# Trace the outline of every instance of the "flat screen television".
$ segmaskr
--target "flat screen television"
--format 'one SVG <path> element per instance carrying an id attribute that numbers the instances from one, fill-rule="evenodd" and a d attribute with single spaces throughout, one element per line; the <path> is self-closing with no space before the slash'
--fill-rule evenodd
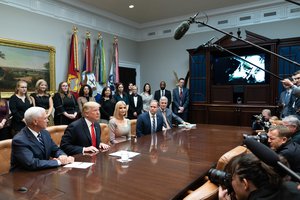
<path id="1" fill-rule="evenodd" d="M 261 69 L 266 69 L 269 62 L 265 55 L 266 54 L 248 54 L 239 57 L 231 56 L 213 56 L 212 64 L 213 70 L 213 81 L 215 85 L 237 85 L 258 84 L 267 84 L 268 80 L 268 75 Z M 260 67 L 259 68 L 251 64 L 252 63 Z M 250 63 L 244 61 L 243 59 L 249 61 Z"/>

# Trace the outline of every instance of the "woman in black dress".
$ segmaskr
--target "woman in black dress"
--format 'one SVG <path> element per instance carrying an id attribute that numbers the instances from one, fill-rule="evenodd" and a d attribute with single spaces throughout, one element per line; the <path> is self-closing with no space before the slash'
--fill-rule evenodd
<path id="1" fill-rule="evenodd" d="M 41 79 L 37 81 L 35 86 L 36 88 L 36 92 L 31 94 L 35 101 L 35 106 L 41 107 L 45 109 L 49 120 L 48 122 L 48 126 L 50 126 L 54 125 L 54 120 L 52 115 L 53 109 L 53 100 L 50 94 L 47 92 L 48 86 L 47 82 L 43 79 Z"/>
<path id="2" fill-rule="evenodd" d="M 11 96 L 9 102 L 9 106 L 12 116 L 12 123 L 13 135 L 16 134 L 26 125 L 24 119 L 24 114 L 27 109 L 35 105 L 34 100 L 34 99 L 27 94 L 27 82 L 22 80 L 20 80 L 19 82 L 18 80 L 16 87 L 15 94 Z"/>
<path id="3" fill-rule="evenodd" d="M 100 108 L 101 118 L 100 122 L 109 124 L 108 123 L 109 121 L 113 116 L 116 101 L 112 98 L 112 96 L 111 92 L 110 87 L 104 87 L 102 91 L 100 102 L 101 107 Z"/>
<path id="4" fill-rule="evenodd" d="M 0 94 L 0 140 L 10 139 L 12 138 L 11 131 L 11 126 L 10 121 L 11 123 L 10 116 L 9 110 L 8 103 L 6 99 L 2 99 Z"/>
<path id="5" fill-rule="evenodd" d="M 72 122 L 76 120 L 78 111 L 78 105 L 75 97 L 69 90 L 68 83 L 66 82 L 61 82 L 58 88 L 58 92 L 54 94 L 53 100 L 54 104 L 55 111 L 54 116 L 54 121 L 55 125 L 68 125 Z"/>

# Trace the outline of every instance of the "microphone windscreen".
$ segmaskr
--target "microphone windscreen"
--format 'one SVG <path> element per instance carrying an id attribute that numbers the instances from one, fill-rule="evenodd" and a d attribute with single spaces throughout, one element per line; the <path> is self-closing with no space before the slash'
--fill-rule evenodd
<path id="1" fill-rule="evenodd" d="M 189 22 L 187 21 L 182 22 L 177 28 L 176 28 L 174 36 L 174 39 L 178 40 L 182 38 L 183 36 L 188 30 L 190 26 Z"/>
<path id="2" fill-rule="evenodd" d="M 271 149 L 265 145 L 259 142 L 252 138 L 246 138 L 244 141 L 244 143 L 251 152 L 262 161 L 268 165 L 273 166 L 271 167 L 276 167 L 279 160 L 279 156 Z"/>

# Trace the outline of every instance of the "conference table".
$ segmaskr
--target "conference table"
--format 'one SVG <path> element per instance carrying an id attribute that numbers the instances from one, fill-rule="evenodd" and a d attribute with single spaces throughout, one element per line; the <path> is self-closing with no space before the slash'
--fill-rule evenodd
<path id="1" fill-rule="evenodd" d="M 69 168 L 62 167 L 36 171 L 25 171 L 10 173 L 0 176 L 0 199 L 83 199 L 87 200 L 94 199 L 153 199 L 157 200 L 174 199 L 181 199 L 186 192 L 201 181 L 211 167 L 215 165 L 219 158 L 226 152 L 237 146 L 242 144 L 243 137 L 242 133 L 251 133 L 250 127 L 240 127 L 216 125 L 198 124 L 193 128 L 174 128 L 170 130 L 144 136 L 113 145 L 107 152 L 100 152 L 94 155 L 75 155 L 75 161 L 95 163 L 90 167 L 85 169 Z M 108 155 L 119 150 L 126 150 L 140 153 L 127 163 L 118 162 L 119 158 Z"/>

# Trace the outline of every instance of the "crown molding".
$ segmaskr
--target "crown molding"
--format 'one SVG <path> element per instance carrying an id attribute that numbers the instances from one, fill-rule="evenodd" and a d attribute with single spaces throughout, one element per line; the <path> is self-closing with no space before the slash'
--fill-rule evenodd
<path id="1" fill-rule="evenodd" d="M 55 0 L 0 0 L 0 4 L 8 5 L 14 7 L 53 18 L 89 28 L 135 41 L 144 41 L 156 39 L 173 37 L 175 29 L 176 29 L 179 23 L 187 19 L 194 14 L 176 17 L 147 23 L 141 24 L 136 23 L 118 16 L 82 3 L 77 0 Z M 261 1 L 258 3 L 251 3 L 219 9 L 211 10 L 203 12 L 208 16 L 208 24 L 220 29 L 229 28 L 241 27 L 249 25 L 260 24 L 291 19 L 300 18 L 300 9 L 296 5 L 279 0 L 274 0 L 272 1 Z M 210 28 L 192 24 L 187 34 L 192 34 L 210 31 Z M 203 16 L 199 16 L 196 20 L 203 21 L 207 21 Z"/>

